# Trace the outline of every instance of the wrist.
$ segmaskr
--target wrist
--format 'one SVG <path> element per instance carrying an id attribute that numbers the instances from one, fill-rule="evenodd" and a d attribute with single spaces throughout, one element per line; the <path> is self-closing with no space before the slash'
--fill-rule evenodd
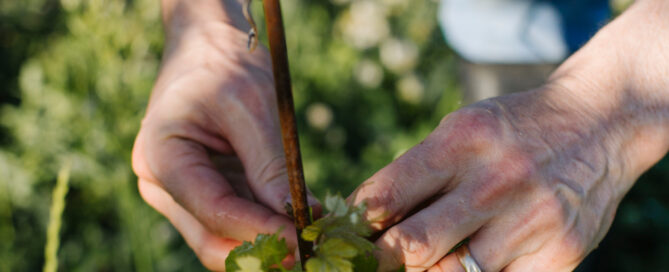
<path id="1" fill-rule="evenodd" d="M 635 179 L 666 154 L 669 147 L 669 69 L 669 5 L 667 1 L 646 0 L 639 1 L 626 12 L 599 32 L 592 40 L 563 64 L 553 75 L 549 81 L 549 86 L 557 86 L 554 96 L 567 97 L 569 107 L 581 112 L 594 124 L 601 125 L 602 141 L 610 151 L 608 156 L 615 157 L 620 161 L 621 180 L 626 182 L 623 187 L 629 188 Z"/>

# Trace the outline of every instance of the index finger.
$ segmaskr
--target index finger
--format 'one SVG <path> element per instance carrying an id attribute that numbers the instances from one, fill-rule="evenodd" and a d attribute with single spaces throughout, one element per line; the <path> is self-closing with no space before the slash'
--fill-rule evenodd
<path id="1" fill-rule="evenodd" d="M 449 190 L 449 181 L 453 179 L 456 165 L 452 163 L 453 159 L 448 150 L 444 150 L 445 141 L 440 132 L 434 132 L 422 142 L 376 173 L 361 185 L 355 191 L 349 198 L 355 205 L 365 202 L 368 208 L 366 219 L 370 221 L 375 229 L 383 229 L 398 222 L 416 206 L 428 200 L 433 196 L 442 194 Z"/>
<path id="2" fill-rule="evenodd" d="M 375 174 L 360 186 L 356 190 L 349 198 L 355 204 L 366 202 L 368 207 L 367 220 L 371 221 L 373 227 L 380 230 L 397 223 L 420 204 L 427 204 L 432 199 L 453 190 L 460 175 L 468 171 L 467 166 L 475 156 L 491 144 L 490 141 L 497 132 L 496 122 L 490 114 L 481 114 L 475 109 L 464 108 L 447 116 L 435 130 L 423 141 Z"/>
<path id="3" fill-rule="evenodd" d="M 150 178 L 139 177 L 148 180 L 154 180 L 166 190 L 178 204 L 190 213 L 211 232 L 221 237 L 225 237 L 241 240 L 252 241 L 258 233 L 273 233 L 281 228 L 292 229 L 291 220 L 286 216 L 277 213 L 262 205 L 237 196 L 234 189 L 225 178 L 215 167 L 209 157 L 205 148 L 198 143 L 188 139 L 173 136 L 168 138 L 150 142 L 140 142 L 147 138 L 138 138 L 138 143 L 144 152 L 137 152 L 146 156 L 145 161 L 154 177 Z M 288 244 L 294 245 L 295 237 L 291 235 Z M 147 144 L 149 149 L 143 149 Z"/>
<path id="4" fill-rule="evenodd" d="M 232 239 L 219 237 L 211 233 L 196 219 L 191 214 L 176 203 L 167 192 L 157 185 L 151 182 L 140 179 L 138 185 L 140 194 L 145 201 L 168 219 L 181 234 L 188 245 L 193 249 L 203 265 L 208 269 L 214 271 L 221 271 L 225 270 L 225 261 L 230 252 L 236 247 L 242 244 L 240 241 Z M 288 256 L 284 265 L 289 267 L 292 266 L 292 256 Z M 281 233 L 293 237 L 295 231 L 285 230 Z"/>

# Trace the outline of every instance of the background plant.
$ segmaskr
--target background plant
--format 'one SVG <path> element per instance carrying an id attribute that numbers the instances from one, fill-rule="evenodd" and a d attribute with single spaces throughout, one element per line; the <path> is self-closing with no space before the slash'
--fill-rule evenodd
<path id="1" fill-rule="evenodd" d="M 66 161 L 72 162 L 70 182 L 60 235 L 59 271 L 197 271 L 203 269 L 191 251 L 167 221 L 140 200 L 130 165 L 130 151 L 159 63 L 162 41 L 158 2 L 154 0 L 10 0 L 0 3 L 0 208 L 0 271 L 39 271 L 44 264 L 44 250 L 51 198 L 58 171 Z M 444 43 L 435 19 L 436 1 L 382 0 L 291 0 L 283 2 L 306 178 L 313 191 L 321 197 L 328 191 L 347 194 L 360 182 L 426 136 L 445 114 L 459 107 L 456 59 Z M 669 183 L 669 163 L 666 158 L 644 176 L 625 199 L 611 231 L 595 253 L 582 268 L 610 271 L 669 271 Z M 260 1 L 255 1 L 254 11 L 261 11 Z M 255 19 L 262 21 L 261 13 Z"/>

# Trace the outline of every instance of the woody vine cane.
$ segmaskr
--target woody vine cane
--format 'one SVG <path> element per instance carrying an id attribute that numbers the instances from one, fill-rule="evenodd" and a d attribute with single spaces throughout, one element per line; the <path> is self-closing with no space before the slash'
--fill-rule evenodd
<path id="1" fill-rule="evenodd" d="M 263 0 L 265 16 L 271 54 L 275 87 L 277 97 L 282 139 L 286 160 L 287 173 L 289 178 L 292 203 L 292 214 L 297 232 L 298 244 L 300 259 L 303 268 L 307 259 L 312 256 L 312 243 L 304 240 L 301 235 L 303 229 L 310 225 L 311 221 L 304 178 L 297 131 L 292 94 L 291 82 L 287 54 L 285 36 L 279 0 Z M 249 39 L 248 46 L 250 51 L 254 50 L 258 42 L 256 26 L 251 16 L 250 9 L 251 0 L 244 0 L 244 15 L 249 22 L 252 28 L 249 33 Z"/>

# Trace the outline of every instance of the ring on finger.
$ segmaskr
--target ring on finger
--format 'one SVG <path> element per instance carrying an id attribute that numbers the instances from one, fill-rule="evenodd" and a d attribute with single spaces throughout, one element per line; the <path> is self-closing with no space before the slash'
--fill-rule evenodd
<path id="1" fill-rule="evenodd" d="M 467 272 L 481 272 L 482 270 L 474 259 L 471 255 L 468 247 L 465 243 L 457 249 L 455 253 L 458 258 L 459 261 L 465 270 Z"/>

